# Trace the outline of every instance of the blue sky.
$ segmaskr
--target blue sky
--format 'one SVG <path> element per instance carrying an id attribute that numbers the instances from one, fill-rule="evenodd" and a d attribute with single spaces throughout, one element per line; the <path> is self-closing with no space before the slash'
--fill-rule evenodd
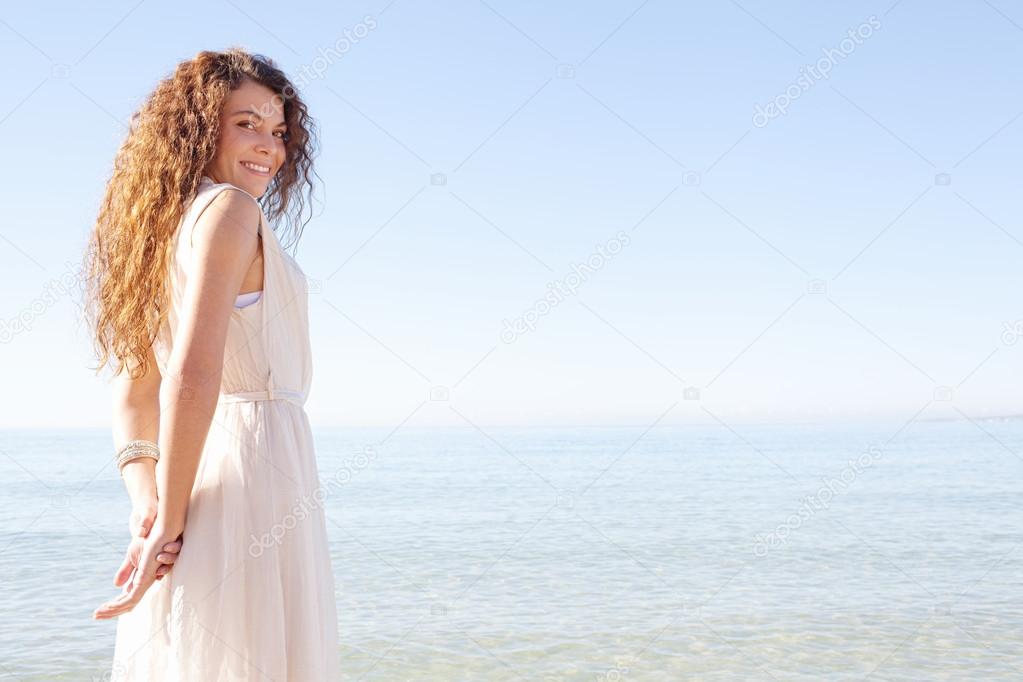
<path id="1" fill-rule="evenodd" d="M 88 370 L 91 347 L 70 294 L 44 295 L 79 259 L 127 120 L 160 78 L 198 51 L 238 45 L 271 56 L 297 81 L 321 129 L 317 215 L 307 227 L 296 257 L 319 288 L 310 295 L 315 374 L 308 410 L 315 425 L 620 424 L 984 417 L 1021 412 L 1023 243 L 1019 160 L 1023 135 L 1023 11 L 1007 2 L 741 3 L 454 1 L 425 5 L 398 0 L 391 3 L 115 3 L 6 6 L 0 17 L 5 88 L 0 103 L 6 216 L 0 227 L 0 331 L 20 316 L 31 328 L 2 335 L 0 425 L 53 427 L 109 425 L 109 387 Z M 573 268 L 617 242 L 616 251 L 581 278 Z M 554 281 L 577 284 L 555 304 L 540 304 Z M 754 112 L 787 97 L 786 112 L 755 123 Z M 508 340 L 505 324 L 527 316 L 533 327 Z M 830 53 L 828 78 L 806 74 Z"/>

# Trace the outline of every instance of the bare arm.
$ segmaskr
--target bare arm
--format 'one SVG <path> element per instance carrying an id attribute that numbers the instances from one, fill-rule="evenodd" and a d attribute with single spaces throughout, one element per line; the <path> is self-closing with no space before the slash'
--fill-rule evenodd
<path id="1" fill-rule="evenodd" d="M 192 235 L 192 257 L 188 267 L 191 273 L 185 291 L 173 350 L 160 391 L 160 403 L 163 407 L 160 443 L 161 458 L 156 468 L 158 499 L 157 524 L 173 538 L 183 531 L 190 497 L 199 462 L 219 396 L 228 326 L 234 302 L 248 268 L 257 255 L 259 246 L 257 231 L 260 219 L 260 208 L 251 198 L 240 191 L 229 189 L 219 194 L 197 220 Z"/>
<path id="2" fill-rule="evenodd" d="M 145 375 L 132 380 L 125 371 L 117 375 L 113 381 L 113 437 L 116 452 L 131 440 L 142 439 L 156 442 L 158 438 L 160 409 L 159 400 L 161 377 L 152 348 L 149 348 L 149 369 Z M 157 490 L 155 476 L 155 461 L 150 458 L 140 458 L 127 462 L 122 471 L 123 478 L 133 509 L 133 522 L 140 522 L 147 532 L 157 511 Z M 140 529 L 132 528 L 132 534 L 136 533 Z"/>
<path id="3" fill-rule="evenodd" d="M 145 375 L 132 380 L 127 372 L 118 373 L 113 382 L 113 432 L 115 447 L 118 451 L 131 440 L 142 439 L 156 442 L 158 438 L 160 415 L 159 395 L 162 379 L 154 352 L 151 346 L 148 350 L 148 369 Z M 123 561 L 114 576 L 114 586 L 121 586 L 133 575 L 142 541 L 153 527 L 158 509 L 157 487 L 155 477 L 156 462 L 150 458 L 144 457 L 128 461 L 121 471 L 132 505 L 129 527 L 132 538 Z M 164 545 L 160 560 L 162 565 L 157 569 L 157 579 L 161 579 L 170 569 L 181 547 L 180 540 Z"/>

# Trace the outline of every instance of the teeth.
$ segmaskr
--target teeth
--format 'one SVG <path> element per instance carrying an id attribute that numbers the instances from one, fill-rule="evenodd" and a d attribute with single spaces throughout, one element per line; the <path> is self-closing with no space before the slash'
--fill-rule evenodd
<path id="1" fill-rule="evenodd" d="M 265 166 L 261 166 L 254 164 L 246 162 L 242 162 L 244 166 L 245 166 L 258 172 L 267 173 L 269 172 L 270 168 Z"/>

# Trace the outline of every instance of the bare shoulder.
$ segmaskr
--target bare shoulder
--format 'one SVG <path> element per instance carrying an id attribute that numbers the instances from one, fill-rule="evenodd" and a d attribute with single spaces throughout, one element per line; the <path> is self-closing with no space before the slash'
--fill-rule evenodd
<path id="1" fill-rule="evenodd" d="M 233 313 L 233 305 L 246 273 L 259 247 L 257 234 L 262 212 L 257 202 L 242 190 L 222 187 L 202 209 L 193 226 L 191 251 L 188 255 L 187 273 L 172 357 L 168 362 L 171 374 L 198 377 L 204 382 L 210 371 L 221 372 L 229 324 Z"/>
<path id="2" fill-rule="evenodd" d="M 258 242 L 258 233 L 262 212 L 258 203 L 247 193 L 239 189 L 229 187 L 221 190 L 197 218 L 192 231 L 191 240 L 193 248 L 202 250 L 243 255 L 246 263 L 250 261 L 256 250 Z"/>

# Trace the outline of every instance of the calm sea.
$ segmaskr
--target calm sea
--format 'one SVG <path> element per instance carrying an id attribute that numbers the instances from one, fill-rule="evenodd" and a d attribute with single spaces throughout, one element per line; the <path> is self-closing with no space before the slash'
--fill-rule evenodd
<path id="1" fill-rule="evenodd" d="M 330 494 L 326 501 L 346 680 L 848 680 L 1023 679 L 1023 422 L 918 422 L 867 427 L 716 425 L 654 428 L 430 429 L 315 431 L 320 472 Z M 108 431 L 0 431 L 0 680 L 105 680 L 112 654 L 115 623 L 91 621 L 91 609 L 117 592 L 110 582 L 126 544 L 127 498 L 112 463 Z"/>

